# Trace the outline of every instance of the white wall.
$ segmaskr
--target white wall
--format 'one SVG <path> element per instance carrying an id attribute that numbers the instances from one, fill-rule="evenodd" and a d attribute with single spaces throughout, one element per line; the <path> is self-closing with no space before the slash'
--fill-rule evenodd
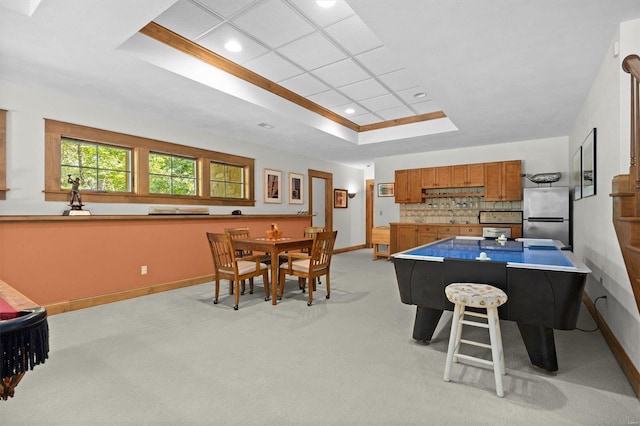
<path id="1" fill-rule="evenodd" d="M 603 294 L 608 298 L 598 302 L 597 308 L 636 367 L 640 370 L 640 318 L 612 222 L 612 200 L 610 196 L 612 179 L 616 175 L 629 173 L 629 155 L 630 77 L 620 67 L 626 55 L 640 52 L 640 19 L 620 24 L 619 32 L 613 40 L 576 122 L 569 138 L 569 153 L 573 155 L 593 126 L 597 128 L 596 157 L 596 182 L 597 192 L 595 196 L 574 202 L 574 250 L 593 272 L 588 279 L 586 291 L 592 300 Z M 613 53 L 615 42 L 619 42 L 620 54 L 616 57 Z"/>
<path id="2" fill-rule="evenodd" d="M 561 171 L 563 175 L 562 179 L 553 186 L 569 186 L 569 171 L 567 150 L 568 142 L 567 136 L 548 139 L 500 144 L 478 147 L 448 150 L 425 153 L 382 158 L 375 161 L 375 183 L 395 182 L 394 169 L 407 169 L 447 165 L 514 160 L 522 159 L 522 174 L 532 174 Z M 393 197 L 374 197 L 374 226 L 384 226 L 391 222 L 399 222 L 399 205 L 395 203 Z M 537 186 L 524 177 L 522 186 Z"/>
<path id="3" fill-rule="evenodd" d="M 309 168 L 333 174 L 334 188 L 354 188 L 361 195 L 349 200 L 348 209 L 334 209 L 334 229 L 339 230 L 336 249 L 365 243 L 364 217 L 364 171 L 310 158 L 272 150 L 266 147 L 184 126 L 177 123 L 146 116 L 143 112 L 134 112 L 102 107 L 99 101 L 87 102 L 39 88 L 29 88 L 0 80 L 0 109 L 7 109 L 7 186 L 10 190 L 5 201 L 0 201 L 0 215 L 60 215 L 68 207 L 66 202 L 44 202 L 44 119 L 52 119 L 185 145 L 255 158 L 256 207 L 240 207 L 244 214 L 276 213 L 295 214 L 301 210 L 308 210 L 308 198 L 305 196 L 305 205 L 288 205 L 285 197 L 283 204 L 263 204 L 262 169 L 267 168 L 283 171 L 283 194 L 287 193 L 287 172 L 294 172 L 306 175 Z M 89 203 L 85 208 L 91 210 L 93 215 L 148 214 L 149 204 L 127 204 Z M 209 206 L 210 214 L 228 214 L 237 207 Z M 304 180 L 305 190 L 308 186 L 308 180 Z"/>

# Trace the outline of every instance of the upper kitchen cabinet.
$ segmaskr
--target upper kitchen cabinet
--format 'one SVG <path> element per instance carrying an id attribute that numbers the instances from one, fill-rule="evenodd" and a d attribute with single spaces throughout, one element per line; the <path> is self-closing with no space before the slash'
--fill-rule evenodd
<path id="1" fill-rule="evenodd" d="M 485 189 L 484 197 L 485 201 L 520 201 L 522 197 L 521 164 L 521 160 L 514 160 L 512 161 L 484 163 Z"/>
<path id="2" fill-rule="evenodd" d="M 421 173 L 421 169 L 409 169 L 405 170 L 395 170 L 395 203 L 418 203 L 422 202 Z"/>
<path id="3" fill-rule="evenodd" d="M 485 170 L 484 163 L 477 163 L 475 164 L 468 164 L 456 165 L 451 167 L 451 186 L 459 188 L 462 187 L 482 187 L 485 183 Z"/>
<path id="4" fill-rule="evenodd" d="M 448 188 L 452 187 L 452 166 L 443 166 L 439 167 L 424 168 L 420 170 L 422 170 L 422 188 L 428 189 L 441 188 Z"/>

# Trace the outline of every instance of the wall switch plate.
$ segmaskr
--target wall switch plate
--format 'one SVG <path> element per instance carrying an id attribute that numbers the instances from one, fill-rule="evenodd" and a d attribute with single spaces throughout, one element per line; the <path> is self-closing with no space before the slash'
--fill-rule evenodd
<path id="1" fill-rule="evenodd" d="M 146 275 L 148 271 L 147 266 L 148 265 L 144 265 L 142 266 L 141 267 L 141 275 Z"/>

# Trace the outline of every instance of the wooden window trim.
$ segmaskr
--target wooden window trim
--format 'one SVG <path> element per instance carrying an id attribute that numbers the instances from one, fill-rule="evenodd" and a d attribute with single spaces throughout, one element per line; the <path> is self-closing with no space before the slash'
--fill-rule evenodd
<path id="1" fill-rule="evenodd" d="M 6 191 L 8 191 L 8 188 L 6 188 L 6 138 L 7 110 L 0 110 L 0 200 L 6 200 Z"/>
<path id="2" fill-rule="evenodd" d="M 45 201 L 69 201 L 69 191 L 60 190 L 60 142 L 63 137 L 116 146 L 132 149 L 132 193 L 106 193 L 82 190 L 83 202 L 126 203 L 207 205 L 238 206 L 255 206 L 254 175 L 255 159 L 171 143 L 63 122 L 45 119 Z M 196 196 L 149 194 L 149 175 L 148 160 L 150 151 L 192 158 L 196 159 L 197 167 L 198 189 Z M 248 174 L 246 195 L 244 199 L 214 198 L 209 196 L 208 164 L 212 161 L 244 166 Z"/>

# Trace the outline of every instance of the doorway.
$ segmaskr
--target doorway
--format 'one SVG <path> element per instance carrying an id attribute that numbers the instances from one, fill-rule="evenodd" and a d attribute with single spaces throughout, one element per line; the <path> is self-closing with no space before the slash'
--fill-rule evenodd
<path id="1" fill-rule="evenodd" d="M 323 226 L 328 231 L 333 231 L 333 198 L 332 194 L 333 190 L 333 177 L 331 173 L 308 169 L 309 187 L 309 212 L 312 216 L 312 226 Z M 320 223 L 324 219 L 324 223 Z"/>
<path id="2" fill-rule="evenodd" d="M 365 232 L 366 238 L 365 244 L 367 248 L 372 248 L 372 229 L 374 225 L 374 179 L 367 179 L 365 182 L 366 204 L 365 209 L 365 224 L 366 228 Z"/>

